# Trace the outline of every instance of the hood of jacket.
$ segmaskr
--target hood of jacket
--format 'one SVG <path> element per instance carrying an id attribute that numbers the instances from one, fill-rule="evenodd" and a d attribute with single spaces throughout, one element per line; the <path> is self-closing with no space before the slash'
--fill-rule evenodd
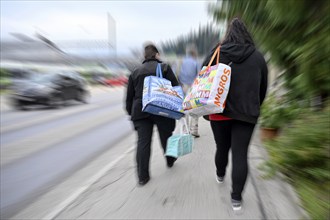
<path id="1" fill-rule="evenodd" d="M 221 53 L 227 57 L 230 60 L 235 63 L 241 63 L 249 57 L 255 50 L 255 49 L 254 45 L 248 44 L 239 44 L 229 43 L 227 44 L 221 45 Z"/>
<path id="2" fill-rule="evenodd" d="M 155 58 L 149 58 L 151 59 L 146 59 L 142 62 L 143 64 L 147 62 L 156 61 L 159 63 L 161 63 L 163 62 Z"/>

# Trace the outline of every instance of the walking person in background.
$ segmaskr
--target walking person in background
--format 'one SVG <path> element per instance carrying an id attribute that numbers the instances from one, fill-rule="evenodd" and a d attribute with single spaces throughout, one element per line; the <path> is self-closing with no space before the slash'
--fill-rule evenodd
<path id="1" fill-rule="evenodd" d="M 210 122 L 217 148 L 215 156 L 216 174 L 216 180 L 219 184 L 223 182 L 226 174 L 226 169 L 228 162 L 228 154 L 230 148 L 232 155 L 232 187 L 231 196 L 232 206 L 234 210 L 240 210 L 242 207 L 242 193 L 246 182 L 248 171 L 248 163 L 247 159 L 249 143 L 260 112 L 260 106 L 265 98 L 267 87 L 267 78 L 268 72 L 267 65 L 263 56 L 255 47 L 254 42 L 244 23 L 239 19 L 235 18 L 230 23 L 223 41 L 215 46 L 203 63 L 204 67 L 207 65 L 217 47 L 221 44 L 220 53 L 220 63 L 230 64 L 232 71 L 230 87 L 226 102 L 225 111 L 221 114 L 208 115 Z M 215 61 L 212 65 L 216 65 Z"/>
<path id="2" fill-rule="evenodd" d="M 185 94 L 186 95 L 192 85 L 200 70 L 200 65 L 198 64 L 197 57 L 197 50 L 195 46 L 191 45 L 187 47 L 186 52 L 186 56 L 183 60 L 181 66 L 179 77 L 179 80 L 182 86 L 183 90 Z M 191 136 L 192 135 L 196 137 L 200 137 L 199 133 L 198 132 L 198 120 L 199 118 L 195 116 L 190 116 L 191 118 L 190 124 L 189 121 L 189 115 L 186 115 L 187 120 L 189 124 Z"/>
<path id="3" fill-rule="evenodd" d="M 159 53 L 157 48 L 154 45 L 150 44 L 144 47 L 144 55 L 145 59 L 141 65 L 133 71 L 129 77 L 127 88 L 126 103 L 126 111 L 130 116 L 138 136 L 137 145 L 136 157 L 138 180 L 139 178 L 139 185 L 145 185 L 150 180 L 149 167 L 153 129 L 154 125 L 157 126 L 162 147 L 165 154 L 166 150 L 167 139 L 171 136 L 173 131 L 175 128 L 175 120 L 173 119 L 142 112 L 142 97 L 144 82 L 144 78 L 151 75 L 156 75 L 156 68 L 158 63 L 162 63 L 159 59 Z M 179 85 L 179 84 L 170 66 L 166 64 L 162 64 L 163 77 L 171 81 L 172 85 L 175 86 Z M 176 159 L 177 158 L 166 156 L 166 161 L 169 168 L 173 166 Z"/>

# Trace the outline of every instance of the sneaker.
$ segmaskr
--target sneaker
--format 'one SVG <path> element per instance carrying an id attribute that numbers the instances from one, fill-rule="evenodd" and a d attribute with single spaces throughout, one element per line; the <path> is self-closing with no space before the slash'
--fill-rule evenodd
<path id="1" fill-rule="evenodd" d="M 220 177 L 221 176 L 216 175 L 216 179 L 217 183 L 223 183 L 224 181 L 224 176 Z"/>
<path id="2" fill-rule="evenodd" d="M 169 168 L 173 167 L 174 164 L 177 159 L 178 158 L 171 157 L 167 156 L 169 157 L 166 157 L 167 163 L 167 167 Z"/>
<path id="3" fill-rule="evenodd" d="M 236 211 L 240 211 L 242 208 L 242 201 L 232 199 L 231 201 L 233 210 Z"/>
<path id="4" fill-rule="evenodd" d="M 191 135 L 197 138 L 201 137 L 200 136 L 197 132 L 192 132 Z"/>
<path id="5" fill-rule="evenodd" d="M 141 186 L 143 186 L 149 182 L 150 178 L 151 177 L 147 177 L 147 178 L 139 180 L 138 184 Z"/>

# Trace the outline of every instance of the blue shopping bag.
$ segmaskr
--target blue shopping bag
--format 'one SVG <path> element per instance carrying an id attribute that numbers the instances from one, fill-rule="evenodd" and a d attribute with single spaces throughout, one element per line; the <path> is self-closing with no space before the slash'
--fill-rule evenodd
<path id="1" fill-rule="evenodd" d="M 157 64 L 156 76 L 151 76 L 145 77 L 144 82 L 143 94 L 142 101 L 142 111 L 147 112 L 151 114 L 158 115 L 166 117 L 175 119 L 179 119 L 184 116 L 182 105 L 184 97 L 184 94 L 181 86 L 172 86 L 170 81 L 162 77 L 161 64 Z"/>
<path id="2" fill-rule="evenodd" d="M 166 151 L 165 155 L 177 158 L 181 156 L 183 156 L 192 152 L 192 151 L 194 140 L 193 136 L 186 132 L 188 132 L 189 131 L 185 117 L 179 121 L 180 131 L 180 133 L 176 134 L 174 134 L 170 137 L 168 138 L 167 142 Z M 185 126 L 185 131 L 186 133 L 183 132 L 184 128 Z"/>

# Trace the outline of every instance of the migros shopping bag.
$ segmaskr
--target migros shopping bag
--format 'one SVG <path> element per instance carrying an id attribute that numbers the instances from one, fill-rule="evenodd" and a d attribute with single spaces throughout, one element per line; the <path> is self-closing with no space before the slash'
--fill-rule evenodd
<path id="1" fill-rule="evenodd" d="M 194 81 L 194 82 L 183 102 L 183 108 L 185 112 L 191 115 L 201 116 L 206 115 L 217 113 L 221 113 L 224 111 L 226 99 L 229 91 L 231 76 L 231 66 L 219 63 L 220 55 L 220 45 L 215 51 L 208 65 L 209 66 L 204 66 Z M 210 66 L 215 58 L 217 55 L 217 61 L 215 66 Z"/>

